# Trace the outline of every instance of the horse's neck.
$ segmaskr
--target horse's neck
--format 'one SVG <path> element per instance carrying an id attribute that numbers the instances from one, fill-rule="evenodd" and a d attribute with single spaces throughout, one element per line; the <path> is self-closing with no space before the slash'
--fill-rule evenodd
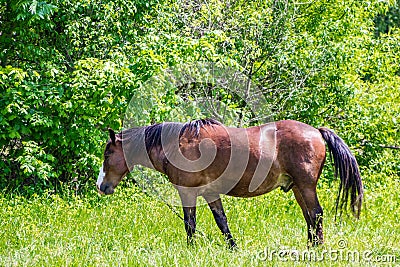
<path id="1" fill-rule="evenodd" d="M 147 152 L 145 141 L 145 136 L 144 132 L 146 127 L 142 127 L 140 128 L 132 129 L 129 137 L 124 138 L 123 145 L 125 159 L 128 166 L 130 170 L 136 165 L 140 165 L 146 167 L 154 169 L 154 167 L 151 161 L 150 157 Z"/>
<path id="2" fill-rule="evenodd" d="M 150 153 L 148 154 L 145 147 L 143 148 L 145 149 L 141 149 L 139 154 L 138 152 L 133 160 L 133 164 L 136 165 L 140 165 L 148 168 L 155 169 L 152 162 L 151 155 Z"/>

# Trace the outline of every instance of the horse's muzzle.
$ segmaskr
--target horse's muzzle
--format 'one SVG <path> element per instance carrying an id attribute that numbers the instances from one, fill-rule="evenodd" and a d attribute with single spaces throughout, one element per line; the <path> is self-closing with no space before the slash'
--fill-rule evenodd
<path id="1" fill-rule="evenodd" d="M 98 190 L 100 194 L 104 194 L 107 195 L 112 194 L 114 193 L 114 189 L 112 185 L 108 183 L 102 183 L 98 189 Z"/>

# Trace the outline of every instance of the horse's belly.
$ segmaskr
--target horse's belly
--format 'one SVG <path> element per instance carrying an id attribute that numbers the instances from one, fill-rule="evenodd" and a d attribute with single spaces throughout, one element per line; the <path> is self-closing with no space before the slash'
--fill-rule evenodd
<path id="1" fill-rule="evenodd" d="M 279 175 L 276 177 L 271 173 L 270 177 L 266 177 L 264 182 L 260 186 L 254 190 L 250 190 L 250 182 L 240 182 L 231 190 L 226 194 L 230 196 L 241 197 L 253 197 L 265 194 L 279 187 L 286 192 L 290 190 L 293 186 L 293 182 L 292 178 L 286 175 Z"/>

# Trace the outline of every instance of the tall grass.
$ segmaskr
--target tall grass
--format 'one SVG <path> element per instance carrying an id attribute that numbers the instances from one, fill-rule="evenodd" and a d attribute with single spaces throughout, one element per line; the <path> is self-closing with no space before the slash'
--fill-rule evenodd
<path id="1" fill-rule="evenodd" d="M 336 197 L 337 183 L 330 187 L 327 182 L 320 181 L 318 192 L 324 211 L 324 221 L 325 243 L 322 247 L 307 250 L 306 241 L 306 226 L 300 209 L 291 192 L 287 193 L 277 190 L 260 197 L 248 199 L 224 197 L 223 201 L 231 230 L 239 246 L 238 250 L 230 251 L 220 233 L 207 206 L 199 206 L 197 214 L 198 232 L 194 246 L 187 246 L 183 221 L 163 203 L 143 193 L 135 186 L 118 187 L 114 196 L 99 197 L 94 190 L 83 196 L 45 194 L 28 198 L 4 193 L 0 196 L 0 266 L 274 266 L 312 265 L 327 266 L 353 265 L 358 266 L 375 265 L 384 260 L 392 262 L 388 265 L 400 264 L 400 217 L 399 212 L 400 196 L 399 191 L 400 181 L 387 176 L 381 183 L 366 182 L 365 205 L 359 222 L 346 213 L 339 221 L 334 221 L 334 201 Z M 180 207 L 175 207 L 176 211 L 181 212 Z M 357 251 L 359 257 L 354 256 Z"/>

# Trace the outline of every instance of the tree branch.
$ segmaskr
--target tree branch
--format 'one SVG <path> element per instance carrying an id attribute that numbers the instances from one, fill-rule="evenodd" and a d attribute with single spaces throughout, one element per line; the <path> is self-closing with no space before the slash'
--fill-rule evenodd
<path id="1" fill-rule="evenodd" d="M 371 142 L 367 141 L 365 141 L 361 143 L 362 146 L 373 145 L 383 148 L 390 149 L 400 149 L 400 146 L 393 145 L 379 144 L 375 144 Z"/>
<path id="2" fill-rule="evenodd" d="M 378 146 L 383 148 L 392 149 L 400 149 L 400 147 L 398 146 L 387 145 L 379 144 Z"/>

